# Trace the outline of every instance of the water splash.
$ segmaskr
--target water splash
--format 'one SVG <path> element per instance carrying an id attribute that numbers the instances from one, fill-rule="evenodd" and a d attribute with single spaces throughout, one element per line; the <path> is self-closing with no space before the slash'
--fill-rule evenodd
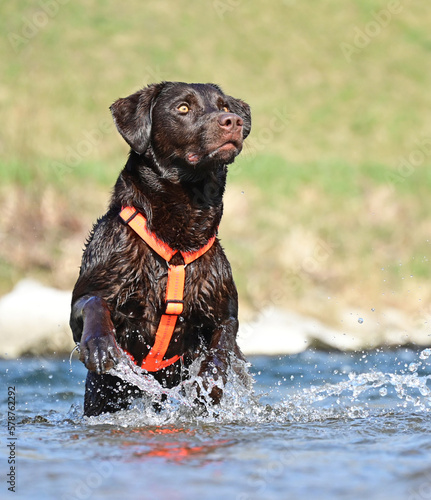
<path id="1" fill-rule="evenodd" d="M 420 354 L 419 358 L 422 360 L 428 359 L 431 355 L 431 348 L 425 348 Z"/>
<path id="2" fill-rule="evenodd" d="M 406 408 L 412 409 L 416 412 L 431 412 L 430 375 L 419 376 L 418 370 L 425 367 L 431 354 L 431 349 L 425 349 L 418 355 L 418 359 L 406 366 L 406 370 L 385 373 L 374 369 L 363 373 L 350 372 L 344 379 L 336 383 L 325 383 L 294 389 L 289 395 L 278 398 L 272 393 L 272 404 L 266 404 L 262 402 L 266 395 L 257 393 L 253 387 L 253 379 L 249 372 L 249 365 L 239 360 L 233 361 L 233 367 L 229 370 L 227 383 L 222 387 L 224 395 L 219 406 L 213 406 L 203 403 L 197 406 L 194 402 L 197 397 L 196 385 L 205 396 L 211 391 L 212 385 L 206 391 L 198 374 L 200 365 L 199 359 L 190 368 L 191 377 L 172 389 L 163 388 L 153 377 L 132 363 L 128 356 L 123 356 L 117 366 L 110 373 L 140 388 L 146 394 L 143 398 L 136 400 L 131 409 L 112 414 L 108 414 L 84 419 L 89 425 L 110 424 L 123 427 L 158 426 L 172 425 L 241 424 L 250 425 L 274 423 L 310 422 L 323 421 L 330 419 L 355 419 L 401 411 Z M 220 381 L 212 380 L 211 384 L 220 385 Z"/>
<path id="3" fill-rule="evenodd" d="M 350 418 L 366 417 L 376 411 L 380 412 L 394 409 L 393 398 L 388 402 L 389 407 L 383 403 L 383 399 L 389 395 L 395 395 L 401 401 L 395 405 L 397 409 L 412 405 L 419 411 L 429 411 L 431 407 L 431 391 L 427 384 L 431 377 L 430 375 L 420 377 L 417 372 L 421 363 L 415 363 L 413 368 L 410 364 L 408 369 L 413 373 L 385 373 L 373 370 L 366 373 L 356 373 L 352 372 L 348 374 L 348 379 L 335 384 L 327 384 L 305 388 L 279 405 L 289 410 L 290 416 L 295 421 L 307 418 L 314 420 L 322 417 L 335 416 L 341 417 L 346 416 Z M 329 402 L 329 406 L 319 407 L 322 402 Z"/>
<path id="4" fill-rule="evenodd" d="M 87 418 L 89 424 L 114 424 L 126 427 L 140 425 L 168 425 L 183 422 L 192 423 L 196 421 L 208 423 L 212 422 L 235 421 L 239 415 L 250 413 L 249 404 L 254 398 L 252 387 L 254 381 L 249 372 L 249 364 L 232 356 L 226 384 L 221 379 L 209 378 L 205 387 L 202 378 L 198 375 L 202 359 L 196 359 L 188 369 L 190 377 L 174 388 L 165 388 L 149 374 L 133 363 L 127 355 L 123 354 L 119 362 L 109 373 L 139 388 L 144 394 L 143 398 L 138 398 L 133 404 L 131 409 L 113 414 Z M 208 403 L 210 394 L 215 385 L 223 389 L 223 397 L 220 405 L 213 406 Z"/>

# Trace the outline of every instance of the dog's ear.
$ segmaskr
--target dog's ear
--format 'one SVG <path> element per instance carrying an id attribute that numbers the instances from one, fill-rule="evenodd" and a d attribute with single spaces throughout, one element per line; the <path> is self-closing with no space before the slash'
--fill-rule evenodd
<path id="1" fill-rule="evenodd" d="M 150 141 L 152 120 L 151 113 L 156 100 L 165 83 L 163 82 L 159 84 L 152 84 L 125 98 L 121 98 L 114 102 L 110 107 L 114 122 L 119 132 L 132 149 L 139 154 L 144 153 L 147 149 Z"/>
<path id="2" fill-rule="evenodd" d="M 234 98 L 230 96 L 225 96 L 227 101 L 228 106 L 230 111 L 238 115 L 242 118 L 244 123 L 243 126 L 243 138 L 245 139 L 249 134 L 251 130 L 251 113 L 250 106 L 242 100 Z"/>

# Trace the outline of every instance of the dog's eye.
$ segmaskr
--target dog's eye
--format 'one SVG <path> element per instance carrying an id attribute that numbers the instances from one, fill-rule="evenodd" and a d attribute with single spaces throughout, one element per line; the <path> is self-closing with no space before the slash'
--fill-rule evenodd
<path id="1" fill-rule="evenodd" d="M 189 106 L 185 104 L 182 104 L 177 108 L 179 112 L 183 114 L 187 114 L 190 110 Z"/>

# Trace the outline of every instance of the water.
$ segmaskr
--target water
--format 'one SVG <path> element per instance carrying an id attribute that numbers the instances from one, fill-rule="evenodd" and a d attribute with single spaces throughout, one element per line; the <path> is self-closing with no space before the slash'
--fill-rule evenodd
<path id="1" fill-rule="evenodd" d="M 151 401 L 140 401 L 130 410 L 113 415 L 88 418 L 82 416 L 85 369 L 76 360 L 70 373 L 68 360 L 27 359 L 0 362 L 2 381 L 1 407 L 0 498 L 62 499 L 149 499 L 153 500 L 212 499 L 240 500 L 269 499 L 431 499 L 431 363 L 431 350 L 400 350 L 349 354 L 308 351 L 294 356 L 249 358 L 255 381 L 251 390 L 235 379 L 226 389 L 227 396 L 221 408 L 204 413 L 195 411 L 179 391 L 168 391 L 168 400 L 160 412 L 154 411 Z M 9 386 L 15 386 L 15 407 L 10 415 L 16 421 L 16 494 L 9 492 L 6 480 L 9 464 L 7 400 Z M 143 383 L 158 398 L 161 390 L 145 379 Z M 120 366 L 126 379 L 137 375 L 128 368 Z"/>

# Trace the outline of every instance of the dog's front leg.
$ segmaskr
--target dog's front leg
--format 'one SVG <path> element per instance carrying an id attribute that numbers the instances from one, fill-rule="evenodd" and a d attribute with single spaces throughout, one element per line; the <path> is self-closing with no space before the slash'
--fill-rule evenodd
<path id="1" fill-rule="evenodd" d="M 97 296 L 85 295 L 77 300 L 73 303 L 70 324 L 75 342 L 79 343 L 80 353 L 80 360 L 84 363 L 88 370 L 93 371 L 99 374 L 106 372 L 116 364 L 119 358 L 120 354 L 115 338 L 115 329 L 112 322 L 110 312 L 105 300 Z"/>
<path id="2" fill-rule="evenodd" d="M 217 404 L 219 403 L 223 394 L 223 389 L 213 382 L 222 381 L 224 387 L 227 380 L 228 371 L 230 364 L 230 355 L 236 355 L 243 358 L 236 344 L 236 336 L 238 329 L 238 321 L 236 317 L 230 317 L 219 327 L 214 332 L 208 349 L 208 353 L 201 364 L 200 370 L 198 375 L 202 378 L 202 382 L 205 389 L 209 394 L 212 403 Z"/>

